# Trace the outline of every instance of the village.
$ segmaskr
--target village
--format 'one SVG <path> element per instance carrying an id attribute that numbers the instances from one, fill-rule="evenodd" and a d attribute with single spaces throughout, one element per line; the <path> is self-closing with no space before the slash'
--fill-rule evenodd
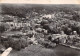
<path id="1" fill-rule="evenodd" d="M 44 15 L 40 15 L 40 18 L 39 17 L 35 17 L 33 19 L 28 18 L 28 16 L 26 16 L 26 18 L 21 18 L 19 19 L 17 16 L 3 15 L 3 16 L 1 16 L 1 18 L 2 20 L 0 22 L 2 25 L 5 25 L 6 28 L 5 28 L 6 29 L 5 32 L 2 34 L 3 41 L 2 42 L 5 43 L 3 42 L 4 40 L 7 41 L 7 40 L 5 40 L 6 38 L 13 38 L 14 41 L 16 40 L 16 38 L 19 38 L 19 39 L 23 37 L 23 39 L 27 38 L 28 41 L 31 42 L 32 44 L 40 44 L 46 47 L 55 47 L 57 44 L 65 44 L 65 45 L 70 45 L 70 46 L 77 46 L 77 47 L 80 47 L 79 45 L 80 44 L 80 39 L 79 36 L 76 31 L 71 32 L 72 33 L 72 35 L 66 35 L 64 32 L 64 31 L 60 31 L 60 33 L 57 34 L 53 34 L 53 33 L 48 33 L 48 30 L 51 31 L 52 30 L 52 26 L 50 26 L 51 28 L 50 29 L 48 29 L 48 26 L 45 26 L 46 25 L 49 23 L 48 20 L 51 20 L 53 22 L 56 18 L 62 18 L 63 17 L 62 14 L 65 16 L 64 12 L 61 12 L 57 14 L 44 14 Z M 44 26 L 47 27 L 47 28 L 44 28 Z M 70 18 L 72 18 L 72 16 L 71 17 L 69 16 Z M 15 47 L 11 46 L 16 49 Z M 44 26 L 41 26 L 41 25 L 44 25 Z M 67 14 L 66 16 L 68 16 Z M 8 48 L 9 46 L 7 46 Z M 54 18 L 52 19 L 52 18 Z M 22 19 L 20 20 L 20 19 Z M 9 32 L 11 32 L 9 33 Z M 48 45 L 46 46 L 46 45 Z M 24 46 L 24 47 L 26 47 Z M 21 47 L 20 48 L 21 49 Z M 54 30 L 54 29 L 53 29 Z M 77 41 L 78 40 L 78 41 Z M 25 44 L 24 44 L 25 45 Z M 6 45 L 5 45 L 6 46 Z"/>
<path id="2" fill-rule="evenodd" d="M 32 46 L 40 46 L 42 48 L 53 49 L 58 48 L 56 47 L 60 45 L 68 47 L 72 49 L 75 49 L 80 50 L 80 11 L 76 10 L 67 11 L 70 9 L 66 10 L 68 9 L 63 10 L 50 12 L 49 10 L 49 12 L 45 9 L 44 9 L 37 11 L 37 9 L 33 9 L 32 7 L 29 12 L 25 12 L 25 14 L 14 15 L 10 14 L 0 14 L 0 52 L 1 54 L 6 50 L 9 48 L 11 48 L 12 51 L 22 51 L 23 49 L 27 50 L 26 49 Z M 18 14 L 18 13 L 19 12 L 15 13 Z"/>

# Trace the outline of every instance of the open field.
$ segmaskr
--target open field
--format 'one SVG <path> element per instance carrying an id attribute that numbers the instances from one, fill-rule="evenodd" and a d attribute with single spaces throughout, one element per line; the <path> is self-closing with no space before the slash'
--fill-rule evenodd
<path id="1" fill-rule="evenodd" d="M 13 51 L 8 55 L 11 56 L 79 56 L 80 55 L 80 51 L 78 50 L 73 49 L 63 46 L 60 45 L 52 49 L 43 48 L 37 45 L 33 45 L 29 47 L 27 47 L 27 48 L 20 51 Z"/>

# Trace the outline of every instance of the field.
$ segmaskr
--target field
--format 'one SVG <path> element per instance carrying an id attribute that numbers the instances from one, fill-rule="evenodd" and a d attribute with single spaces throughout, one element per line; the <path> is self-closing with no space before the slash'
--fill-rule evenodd
<path id="1" fill-rule="evenodd" d="M 63 46 L 60 45 L 52 49 L 43 48 L 39 45 L 31 45 L 33 46 L 25 47 L 27 48 L 19 51 L 13 51 L 8 55 L 11 56 L 79 56 L 80 54 L 79 50 L 77 50 Z"/>

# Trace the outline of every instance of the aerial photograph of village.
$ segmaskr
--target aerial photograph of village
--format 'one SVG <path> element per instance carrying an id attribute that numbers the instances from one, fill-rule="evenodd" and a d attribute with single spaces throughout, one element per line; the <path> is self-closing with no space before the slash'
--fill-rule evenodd
<path id="1" fill-rule="evenodd" d="M 5 56 L 75 56 L 80 56 L 80 5 L 78 4 L 53 4 L 55 5 L 51 4 L 9 4 L 5 3 L 7 4 L 0 4 L 0 55 L 2 56 L 4 56 L 4 55 L 1 55 L 4 53 L 5 55 Z M 6 51 L 8 53 L 6 54 L 5 54 Z"/>

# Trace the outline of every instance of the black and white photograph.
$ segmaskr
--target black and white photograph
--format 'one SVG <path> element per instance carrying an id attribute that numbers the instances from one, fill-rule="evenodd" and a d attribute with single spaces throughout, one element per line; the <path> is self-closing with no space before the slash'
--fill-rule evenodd
<path id="1" fill-rule="evenodd" d="M 0 56 L 80 56 L 80 4 L 14 4 L 2 3 L 4 4 L 0 4 Z"/>

